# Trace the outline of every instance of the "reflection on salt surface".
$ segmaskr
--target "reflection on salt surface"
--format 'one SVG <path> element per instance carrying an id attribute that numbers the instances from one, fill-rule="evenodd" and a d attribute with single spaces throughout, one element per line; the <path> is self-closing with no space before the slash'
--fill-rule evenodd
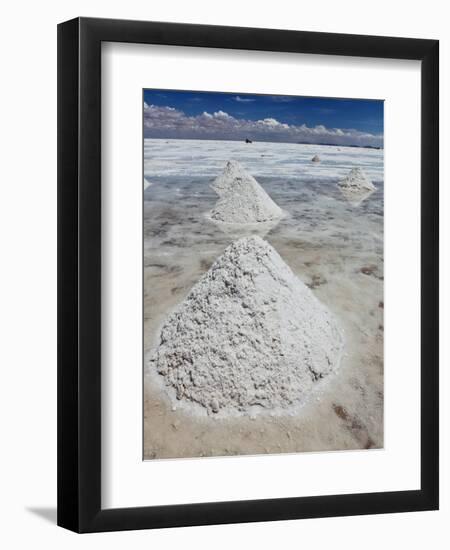
<path id="1" fill-rule="evenodd" d="M 360 206 L 362 202 L 372 195 L 374 191 L 370 190 L 353 191 L 349 191 L 345 189 L 340 188 L 340 191 L 345 199 L 353 206 Z"/>
<path id="2" fill-rule="evenodd" d="M 286 243 L 300 240 L 324 249 L 342 249 L 344 244 L 353 250 L 368 249 L 374 241 L 364 242 L 371 235 L 378 235 L 381 243 L 382 237 L 383 195 L 383 152 L 378 150 L 289 144 L 222 142 L 179 140 L 164 141 L 146 139 L 144 169 L 146 178 L 154 184 L 144 192 L 145 219 L 144 223 L 145 253 L 154 257 L 176 257 L 179 263 L 192 263 L 194 258 L 217 256 L 233 240 L 247 234 L 258 234 L 265 237 L 278 249 L 284 249 L 288 260 L 292 253 Z M 277 223 L 245 228 L 212 222 L 207 215 L 217 198 L 210 185 L 229 158 L 236 158 L 252 174 L 287 215 Z M 354 166 L 362 166 L 377 187 L 376 191 L 363 197 L 345 196 L 335 183 Z M 314 151 L 320 152 L 321 166 L 309 162 Z M 206 157 L 205 147 L 209 149 Z"/>
<path id="3" fill-rule="evenodd" d="M 271 220 L 266 222 L 262 222 L 250 224 L 232 224 L 213 219 L 208 213 L 204 216 L 223 232 L 234 239 L 238 239 L 245 236 L 257 235 L 261 237 L 264 237 L 278 225 L 281 219 Z"/>

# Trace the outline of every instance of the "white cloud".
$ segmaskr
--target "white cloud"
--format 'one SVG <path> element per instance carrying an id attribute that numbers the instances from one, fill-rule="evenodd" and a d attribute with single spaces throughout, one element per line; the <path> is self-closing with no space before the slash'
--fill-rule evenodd
<path id="1" fill-rule="evenodd" d="M 220 111 L 214 112 L 213 116 L 216 118 L 223 118 L 228 119 L 232 118 L 229 114 L 223 111 L 219 110 Z"/>
<path id="2" fill-rule="evenodd" d="M 284 123 L 280 123 L 280 122 L 273 118 L 265 118 L 265 119 L 257 121 L 258 124 L 262 124 L 269 127 L 281 129 L 281 128 L 288 129 L 289 129 L 289 125 Z"/>
<path id="3" fill-rule="evenodd" d="M 183 112 L 172 107 L 162 107 L 144 104 L 144 125 L 145 137 L 173 138 L 188 139 L 192 138 L 203 139 L 218 139 L 241 140 L 247 137 L 253 140 L 281 142 L 293 142 L 326 143 L 340 145 L 358 145 L 383 146 L 383 135 L 376 135 L 352 129 L 334 128 L 328 128 L 323 125 L 309 127 L 305 124 L 299 125 L 290 125 L 269 117 L 264 119 L 255 121 L 241 118 L 236 118 L 229 114 L 220 110 L 212 114 L 207 112 L 194 116 L 188 116 Z"/>
<path id="4" fill-rule="evenodd" d="M 276 119 L 272 118 L 266 118 L 264 119 L 257 122 L 259 122 L 268 126 L 277 126 L 280 124 Z"/>
<path id="5" fill-rule="evenodd" d="M 255 100 L 251 98 L 243 98 L 239 96 L 232 97 L 235 101 L 245 103 L 254 102 Z"/>

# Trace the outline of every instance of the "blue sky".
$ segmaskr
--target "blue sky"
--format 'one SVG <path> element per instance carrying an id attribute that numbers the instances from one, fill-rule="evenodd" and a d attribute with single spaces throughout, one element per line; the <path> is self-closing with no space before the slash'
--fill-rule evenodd
<path id="1" fill-rule="evenodd" d="M 257 140 L 270 141 L 306 141 L 314 143 L 325 142 L 338 144 L 383 146 L 383 101 L 308 97 L 280 96 L 163 90 L 144 90 L 144 131 L 146 137 L 216 139 L 241 139 L 244 135 Z"/>

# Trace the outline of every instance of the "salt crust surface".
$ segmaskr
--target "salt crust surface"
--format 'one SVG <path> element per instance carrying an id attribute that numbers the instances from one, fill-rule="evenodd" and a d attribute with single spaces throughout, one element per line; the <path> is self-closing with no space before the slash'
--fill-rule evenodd
<path id="1" fill-rule="evenodd" d="M 338 184 L 340 188 L 349 191 L 353 191 L 359 193 L 362 191 L 372 191 L 377 190 L 375 186 L 367 177 L 362 169 L 358 167 L 351 169 L 348 175 L 342 180 Z"/>
<path id="2" fill-rule="evenodd" d="M 298 279 L 271 245 L 258 236 L 241 238 L 230 245 L 192 289 L 186 298 L 167 319 L 161 330 L 159 345 L 150 361 L 179 402 L 201 405 L 192 410 L 223 415 L 245 414 L 267 410 L 286 409 L 304 404 L 321 381 L 338 368 L 343 346 L 343 334 L 334 317 L 305 284 Z"/>
<path id="3" fill-rule="evenodd" d="M 249 224 L 270 221 L 280 219 L 284 213 L 259 184 L 243 167 L 239 162 L 231 160 L 226 163 L 223 173 L 214 180 L 212 187 L 220 197 L 210 214 L 212 219 L 223 223 L 240 224 Z"/>

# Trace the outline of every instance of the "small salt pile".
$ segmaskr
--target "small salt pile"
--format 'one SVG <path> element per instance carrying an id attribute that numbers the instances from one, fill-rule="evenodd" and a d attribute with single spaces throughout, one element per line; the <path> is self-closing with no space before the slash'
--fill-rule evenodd
<path id="1" fill-rule="evenodd" d="M 212 185 L 212 187 L 220 197 L 210 214 L 212 219 L 220 222 L 232 224 L 252 224 L 279 219 L 283 216 L 283 212 L 253 177 L 236 161 L 228 161 L 222 174 L 216 178 Z"/>
<path id="2" fill-rule="evenodd" d="M 318 155 L 317 154 L 310 160 L 313 162 L 320 162 L 320 159 Z"/>
<path id="3" fill-rule="evenodd" d="M 180 402 L 201 405 L 192 410 L 225 415 L 254 414 L 255 409 L 277 411 L 305 403 L 320 381 L 338 368 L 343 345 L 342 333 L 334 317 L 305 284 L 296 277 L 272 246 L 258 236 L 240 238 L 230 245 L 192 289 L 186 298 L 167 319 L 161 330 L 159 345 L 150 361 Z"/>
<path id="4" fill-rule="evenodd" d="M 149 182 L 145 177 L 144 180 L 144 191 L 153 184 L 150 182 Z"/>
<path id="5" fill-rule="evenodd" d="M 357 167 L 351 169 L 348 175 L 342 180 L 338 184 L 340 188 L 349 191 L 355 192 L 368 191 L 373 191 L 377 188 L 373 184 L 367 177 L 361 168 Z"/>

